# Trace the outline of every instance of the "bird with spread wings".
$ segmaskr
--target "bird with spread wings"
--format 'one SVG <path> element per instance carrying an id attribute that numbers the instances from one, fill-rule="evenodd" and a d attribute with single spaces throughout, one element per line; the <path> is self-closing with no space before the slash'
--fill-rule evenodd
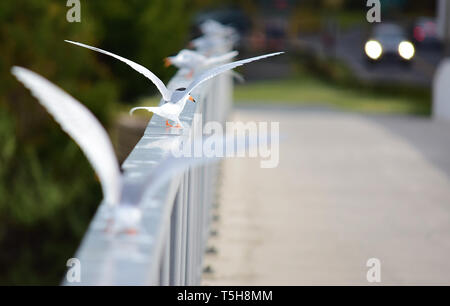
<path id="1" fill-rule="evenodd" d="M 127 64 L 135 70 L 149 79 L 158 89 L 162 96 L 163 100 L 167 102 L 160 106 L 156 107 L 136 107 L 131 109 L 130 113 L 140 109 L 147 110 L 167 119 L 165 124 L 168 126 L 172 126 L 169 122 L 169 120 L 176 122 L 175 128 L 182 128 L 183 126 L 179 118 L 179 116 L 188 100 L 195 102 L 195 100 L 191 95 L 193 90 L 206 81 L 220 74 L 228 71 L 247 63 L 282 54 L 285 52 L 276 52 L 233 62 L 210 68 L 200 74 L 189 84 L 187 88 L 179 88 L 175 90 L 169 90 L 157 76 L 148 69 L 141 65 L 113 53 L 94 47 L 80 43 L 67 40 L 64 41 L 105 54 L 115 58 Z"/>

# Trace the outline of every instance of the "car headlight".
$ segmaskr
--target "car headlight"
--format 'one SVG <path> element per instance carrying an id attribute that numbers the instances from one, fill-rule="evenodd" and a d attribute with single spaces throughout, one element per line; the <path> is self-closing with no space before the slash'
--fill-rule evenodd
<path id="1" fill-rule="evenodd" d="M 415 53 L 415 49 L 412 43 L 407 41 L 402 41 L 398 46 L 398 51 L 401 57 L 407 60 L 409 60 L 413 57 Z"/>
<path id="2" fill-rule="evenodd" d="M 370 40 L 366 42 L 365 47 L 365 52 L 368 57 L 374 60 L 378 59 L 382 54 L 383 50 L 382 46 L 378 41 L 372 40 Z"/>

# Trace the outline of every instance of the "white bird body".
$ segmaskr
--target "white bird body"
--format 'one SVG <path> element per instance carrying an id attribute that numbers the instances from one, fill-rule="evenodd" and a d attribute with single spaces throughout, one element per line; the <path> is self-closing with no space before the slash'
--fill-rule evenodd
<path id="1" fill-rule="evenodd" d="M 232 41 L 226 40 L 220 37 L 215 36 L 209 37 L 211 36 L 203 36 L 190 41 L 190 45 L 200 52 L 206 55 L 211 55 L 224 50 L 228 50 L 232 49 L 234 43 Z"/>
<path id="2" fill-rule="evenodd" d="M 145 76 L 153 82 L 160 92 L 165 102 L 170 102 L 156 108 L 154 107 L 137 107 L 130 110 L 131 113 L 138 109 L 145 109 L 173 121 L 177 122 L 177 127 L 183 127 L 179 119 L 179 115 L 184 107 L 187 100 L 194 102 L 196 101 L 190 94 L 194 89 L 204 82 L 218 75 L 250 62 L 277 55 L 284 53 L 285 52 L 278 52 L 259 56 L 246 59 L 225 64 L 208 69 L 203 72 L 192 81 L 187 88 L 179 88 L 175 90 L 169 90 L 159 78 L 148 69 L 141 65 L 113 53 L 91 46 L 76 42 L 65 40 L 67 42 L 105 54 L 113 57 L 127 64 L 137 71 Z M 177 107 L 163 106 L 167 104 L 177 104 Z M 167 120 L 166 125 L 171 126 Z"/>
<path id="3" fill-rule="evenodd" d="M 160 106 L 156 107 L 135 107 L 130 110 L 130 116 L 134 111 L 139 110 L 146 110 L 153 113 L 172 121 L 176 122 L 176 127 L 184 127 L 179 119 L 179 116 L 183 110 L 187 99 L 184 99 L 179 102 L 175 103 L 166 103 Z M 167 123 L 167 125 L 169 125 L 170 126 L 171 125 Z"/>
<path id="4" fill-rule="evenodd" d="M 230 26 L 226 26 L 214 20 L 210 19 L 208 19 L 199 26 L 201 31 L 205 36 L 214 37 L 228 38 L 236 34 L 236 30 L 232 27 Z"/>
<path id="5" fill-rule="evenodd" d="M 166 64 L 172 64 L 179 68 L 187 68 L 191 69 L 196 68 L 202 68 L 230 60 L 239 54 L 237 51 L 232 51 L 227 53 L 223 55 L 208 57 L 201 54 L 195 51 L 191 50 L 183 49 L 177 55 L 166 58 Z"/>
<path id="6" fill-rule="evenodd" d="M 198 158 L 193 155 L 176 157 L 169 154 L 138 182 L 127 179 L 127 172 L 122 174 L 109 137 L 106 131 L 94 115 L 83 105 L 64 91 L 43 77 L 27 69 L 20 67 L 12 67 L 12 74 L 30 90 L 40 103 L 53 117 L 61 127 L 79 146 L 88 159 L 100 180 L 106 207 L 114 208 L 112 215 L 112 227 L 105 230 L 111 230 L 115 233 L 135 233 L 141 219 L 141 211 L 140 207 L 143 197 L 151 198 L 168 180 L 192 167 L 219 160 L 222 156 L 214 157 L 202 157 Z M 185 105 L 168 103 L 152 110 L 166 116 L 172 116 L 172 112 L 179 112 Z M 223 147 L 227 146 L 228 142 L 232 143 L 235 151 L 234 138 L 217 139 L 223 142 Z M 173 145 L 181 145 L 177 141 Z M 128 192 L 124 193 L 125 188 Z"/>
<path id="7" fill-rule="evenodd" d="M 194 70 L 202 70 L 214 65 L 228 61 L 238 55 L 238 51 L 232 51 L 222 55 L 209 57 L 203 55 L 195 51 L 183 49 L 177 55 L 165 58 L 165 65 L 168 66 L 173 65 L 180 69 L 182 75 L 189 79 L 193 76 Z"/>
<path id="8" fill-rule="evenodd" d="M 170 103 L 166 103 L 162 105 L 163 106 L 153 108 L 151 111 L 162 117 L 168 118 L 170 120 L 174 121 L 178 121 L 179 114 L 181 113 L 184 107 L 185 106 L 178 103 L 174 103 L 176 104 Z"/>
<path id="9" fill-rule="evenodd" d="M 224 50 L 228 50 L 232 48 L 235 43 L 239 40 L 239 36 L 234 28 L 229 26 L 226 26 L 214 20 L 210 19 L 202 23 L 199 27 L 204 36 L 195 39 L 190 42 L 191 45 L 199 51 L 207 55 L 213 54 Z"/>
<path id="10" fill-rule="evenodd" d="M 180 68 L 189 68 L 194 67 L 197 65 L 204 65 L 204 64 L 208 59 L 207 57 L 195 51 L 186 49 L 182 49 L 177 55 L 168 57 L 166 59 L 166 66 L 172 64 L 177 67 Z"/>

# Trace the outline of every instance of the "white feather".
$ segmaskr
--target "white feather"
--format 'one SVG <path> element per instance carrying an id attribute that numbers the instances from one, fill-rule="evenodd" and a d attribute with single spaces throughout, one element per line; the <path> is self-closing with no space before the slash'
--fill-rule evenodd
<path id="1" fill-rule="evenodd" d="M 104 50 L 84 44 L 67 40 L 64 41 L 73 44 L 99 52 L 108 55 L 117 59 L 127 64 L 135 70 L 142 74 L 153 82 L 159 90 L 165 101 L 170 101 L 171 93 L 160 79 L 148 69 L 141 65 L 120 56 Z"/>

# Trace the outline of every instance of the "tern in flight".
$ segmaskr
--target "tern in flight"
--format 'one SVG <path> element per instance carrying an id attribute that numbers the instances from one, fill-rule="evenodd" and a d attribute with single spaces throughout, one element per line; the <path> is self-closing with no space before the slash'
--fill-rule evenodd
<path id="1" fill-rule="evenodd" d="M 104 50 L 80 43 L 67 40 L 64 41 L 99 52 L 113 57 L 127 64 L 137 71 L 145 76 L 153 82 L 161 93 L 163 99 L 166 103 L 157 107 L 135 107 L 130 110 L 130 114 L 139 109 L 147 110 L 167 119 L 165 124 L 172 127 L 168 120 L 170 120 L 176 123 L 175 128 L 181 128 L 183 127 L 179 117 L 188 99 L 189 100 L 195 103 L 195 99 L 191 96 L 191 92 L 202 83 L 218 75 L 250 62 L 277 55 L 284 53 L 285 52 L 280 52 L 272 53 L 250 58 L 229 63 L 211 68 L 201 73 L 189 84 L 187 88 L 179 88 L 175 90 L 169 90 L 159 78 L 148 69 L 141 65 L 120 56 Z"/>

